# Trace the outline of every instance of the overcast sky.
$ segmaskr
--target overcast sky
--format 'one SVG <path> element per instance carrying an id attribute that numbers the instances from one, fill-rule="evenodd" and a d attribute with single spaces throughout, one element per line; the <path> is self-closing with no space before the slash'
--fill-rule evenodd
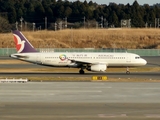
<path id="1" fill-rule="evenodd" d="M 129 3 L 131 6 L 135 0 L 92 0 L 92 1 L 97 3 L 100 4 L 107 4 L 107 5 L 111 2 L 117 3 L 117 4 L 121 3 L 125 5 Z M 160 3 L 160 0 L 137 0 L 140 5 L 147 4 L 152 5 L 158 3 Z M 78 1 L 76 0 L 68 0 L 71 1 Z M 79 0 L 83 2 L 85 0 Z M 87 0 L 88 2 L 91 0 Z"/>

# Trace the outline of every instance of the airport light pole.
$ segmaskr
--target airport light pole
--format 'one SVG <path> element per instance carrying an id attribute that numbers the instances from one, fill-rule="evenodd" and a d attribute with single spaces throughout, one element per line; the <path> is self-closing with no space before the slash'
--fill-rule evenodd
<path id="1" fill-rule="evenodd" d="M 15 25 L 16 23 L 16 30 L 18 30 L 18 22 L 16 21 Z"/>
<path id="2" fill-rule="evenodd" d="M 33 32 L 35 29 L 35 23 L 33 23 Z"/>
<path id="3" fill-rule="evenodd" d="M 159 28 L 160 26 L 160 18 L 155 18 L 155 28 Z"/>
<path id="4" fill-rule="evenodd" d="M 65 28 L 67 28 L 67 17 L 63 18 L 65 19 Z"/>
<path id="5" fill-rule="evenodd" d="M 45 17 L 45 30 L 47 30 L 47 17 Z"/>
<path id="6" fill-rule="evenodd" d="M 156 29 L 157 19 L 157 18 L 155 18 L 155 27 Z"/>
<path id="7" fill-rule="evenodd" d="M 101 28 L 103 28 L 103 16 L 101 16 Z"/>
<path id="8" fill-rule="evenodd" d="M 27 29 L 27 22 L 25 22 L 25 32 Z"/>
<path id="9" fill-rule="evenodd" d="M 22 24 L 23 18 L 21 16 L 20 20 L 21 24 L 21 32 L 22 30 Z"/>
<path id="10" fill-rule="evenodd" d="M 160 21 L 158 17 L 158 19 L 158 29 L 159 27 L 159 23 Z"/>
<path id="11" fill-rule="evenodd" d="M 84 19 L 84 30 L 85 28 L 85 18 L 86 20 L 85 15 L 83 19 Z"/>

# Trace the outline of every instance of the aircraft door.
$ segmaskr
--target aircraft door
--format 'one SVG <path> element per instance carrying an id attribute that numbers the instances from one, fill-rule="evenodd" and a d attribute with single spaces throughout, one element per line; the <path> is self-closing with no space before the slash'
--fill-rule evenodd
<path id="1" fill-rule="evenodd" d="M 131 62 L 131 56 L 132 55 L 128 54 L 126 56 L 126 62 L 129 63 Z"/>

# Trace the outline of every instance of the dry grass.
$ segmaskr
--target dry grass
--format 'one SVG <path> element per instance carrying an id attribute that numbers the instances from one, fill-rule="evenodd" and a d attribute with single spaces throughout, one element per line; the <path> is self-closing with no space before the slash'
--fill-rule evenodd
<path id="1" fill-rule="evenodd" d="M 27 32 L 23 32 L 23 33 L 26 37 L 32 43 L 34 47 L 39 48 L 95 48 L 124 48 L 132 49 L 145 48 L 151 48 L 160 49 L 160 29 L 78 29 L 74 30 L 68 29 L 69 30 L 55 31 L 45 31 Z M 15 47 L 13 40 L 13 37 L 11 33 L 7 33 L 9 34 L 0 34 L 0 46 L 1 48 L 5 48 L 7 47 L 11 48 Z"/>
<path id="2" fill-rule="evenodd" d="M 80 82 L 84 81 L 87 82 L 85 81 L 90 82 L 88 81 L 97 82 L 157 82 L 155 83 L 160 82 L 160 80 L 158 79 L 152 79 L 136 78 L 108 78 L 105 80 L 93 80 L 92 77 L 75 77 L 77 78 L 73 77 L 28 77 L 26 78 L 30 81 L 34 81 L 32 82 L 36 81 L 40 82 L 51 81 L 49 82 L 54 81 L 77 81 L 75 82 L 82 81 Z M 27 77 L 24 76 L 20 76 L 22 77 L 14 77 L 14 79 L 18 79 L 23 78 L 23 79 Z M 6 79 L 6 78 L 5 76 L 1 76 L 0 79 Z M 8 79 L 13 79 L 13 77 L 8 77 Z"/>
<path id="3" fill-rule="evenodd" d="M 30 63 L 23 61 L 12 59 L 14 60 L 0 60 L 0 64 L 30 64 Z"/>
<path id="4" fill-rule="evenodd" d="M 56 73 L 60 73 L 58 72 L 62 73 L 65 72 L 63 73 L 67 72 L 66 73 L 70 72 L 79 73 L 79 69 L 77 68 L 66 68 L 50 67 L 45 67 L 43 68 L 6 68 L 0 69 L 0 72 L 35 72 L 42 73 L 40 72 L 53 73 L 51 72 Z M 134 68 L 130 68 L 130 72 L 132 73 L 133 72 L 138 72 L 136 73 L 141 72 L 160 72 L 160 67 L 138 67 Z M 108 68 L 106 71 L 106 73 L 121 72 L 125 73 L 126 72 L 126 68 Z M 85 73 L 94 73 L 92 72 L 85 70 Z"/>

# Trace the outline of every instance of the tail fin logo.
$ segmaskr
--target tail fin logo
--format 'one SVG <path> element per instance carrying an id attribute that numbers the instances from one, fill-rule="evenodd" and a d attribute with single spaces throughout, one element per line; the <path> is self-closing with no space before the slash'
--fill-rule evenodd
<path id="1" fill-rule="evenodd" d="M 14 35 L 14 39 L 16 46 L 16 50 L 17 48 L 18 53 L 21 53 L 23 50 L 25 46 L 25 41 L 20 39 L 20 37 L 15 34 Z"/>

